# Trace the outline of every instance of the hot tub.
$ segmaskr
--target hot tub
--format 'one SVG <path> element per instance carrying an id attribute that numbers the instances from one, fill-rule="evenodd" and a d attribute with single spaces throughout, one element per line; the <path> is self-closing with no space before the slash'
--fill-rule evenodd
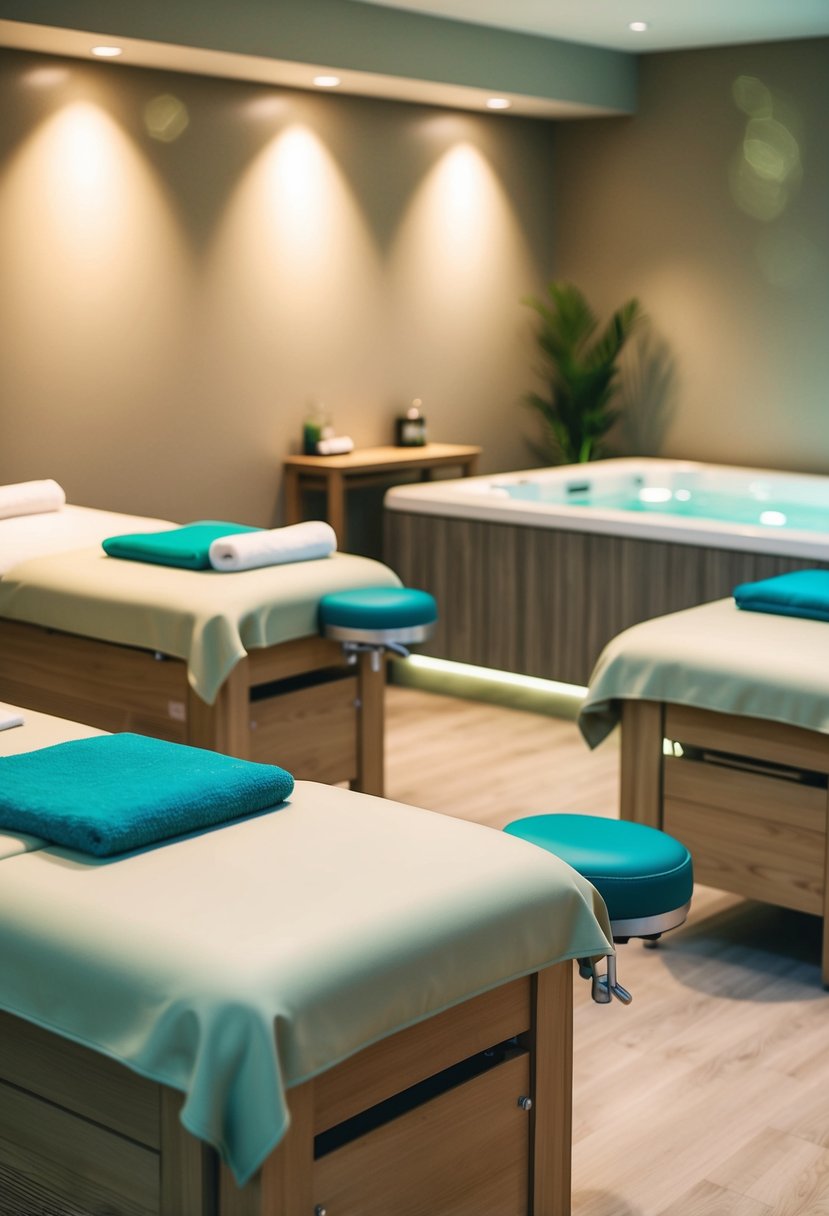
<path id="1" fill-rule="evenodd" d="M 809 566 L 829 567 L 829 477 L 644 458 L 623 459 L 397 487 L 385 499 L 385 558 L 407 584 L 425 588 L 437 597 L 442 618 L 427 653 L 459 661 L 585 685 L 600 650 L 618 632 L 639 621 L 730 595 L 735 584 Z"/>

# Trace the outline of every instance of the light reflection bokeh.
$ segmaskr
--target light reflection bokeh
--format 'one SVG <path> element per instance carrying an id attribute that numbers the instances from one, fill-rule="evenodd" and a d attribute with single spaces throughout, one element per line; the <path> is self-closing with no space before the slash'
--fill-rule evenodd
<path id="1" fill-rule="evenodd" d="M 149 135 L 160 142 L 171 143 L 178 139 L 185 131 L 189 125 L 189 114 L 186 106 L 180 99 L 171 94 L 163 94 L 153 98 L 147 104 L 144 111 L 144 122 Z"/>
<path id="2" fill-rule="evenodd" d="M 739 208 L 755 219 L 768 223 L 781 217 L 802 183 L 801 145 L 793 128 L 796 119 L 785 100 L 776 96 L 764 82 L 754 77 L 740 76 L 732 84 L 732 94 L 735 104 L 748 118 L 740 147 L 732 161 L 729 175 L 732 197 Z"/>

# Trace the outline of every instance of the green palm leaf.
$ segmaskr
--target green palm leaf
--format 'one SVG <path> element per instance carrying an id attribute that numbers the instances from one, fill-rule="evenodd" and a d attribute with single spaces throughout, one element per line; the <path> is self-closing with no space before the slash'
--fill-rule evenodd
<path id="1" fill-rule="evenodd" d="M 546 445 L 550 456 L 556 463 L 576 463 L 596 458 L 603 454 L 602 440 L 619 416 L 612 404 L 618 392 L 618 360 L 624 345 L 643 317 L 639 302 L 633 298 L 616 310 L 596 338 L 598 320 L 580 290 L 567 282 L 552 282 L 547 286 L 545 299 L 529 298 L 524 302 L 538 314 L 537 344 L 543 357 L 543 374 L 549 385 L 548 397 L 534 392 L 527 395 L 525 402 L 541 416 Z"/>

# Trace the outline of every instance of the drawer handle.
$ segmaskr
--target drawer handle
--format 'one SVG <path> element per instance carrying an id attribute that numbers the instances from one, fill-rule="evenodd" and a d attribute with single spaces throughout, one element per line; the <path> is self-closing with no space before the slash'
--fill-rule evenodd
<path id="1" fill-rule="evenodd" d="M 327 1216 L 327 1209 L 322 1205 L 316 1205 L 314 1209 L 314 1216 Z"/>
<path id="2" fill-rule="evenodd" d="M 533 1103 L 531 1098 L 527 1096 L 520 1096 L 517 1101 L 517 1106 L 526 1112 L 528 1112 L 532 1110 Z"/>

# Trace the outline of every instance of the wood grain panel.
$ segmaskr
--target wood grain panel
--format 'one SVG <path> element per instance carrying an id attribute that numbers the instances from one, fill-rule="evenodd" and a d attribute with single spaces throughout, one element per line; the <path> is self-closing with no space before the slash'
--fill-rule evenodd
<path id="1" fill-rule="evenodd" d="M 299 779 L 333 783 L 355 779 L 358 769 L 357 745 L 356 678 L 347 677 L 257 701 L 251 707 L 251 760 L 279 764 Z"/>
<path id="2" fill-rule="evenodd" d="M 569 1216 L 571 1208 L 571 1171 L 573 1040 L 573 964 L 568 962 L 546 969 L 536 975 L 533 982 L 533 1024 L 531 1038 L 533 1068 L 532 1087 L 533 1106 L 531 1128 L 531 1172 L 532 1216 Z"/>
<path id="3" fill-rule="evenodd" d="M 823 913 L 825 839 L 823 833 L 807 832 L 744 814 L 729 814 L 721 810 L 666 797 L 664 811 L 664 829 L 683 842 L 693 857 L 695 881 L 784 907 L 818 915 Z"/>
<path id="4" fill-rule="evenodd" d="M 266 648 L 252 648 L 248 654 L 251 687 L 290 678 L 311 671 L 343 665 L 343 654 L 341 644 L 317 635 L 313 635 Z"/>
<path id="5" fill-rule="evenodd" d="M 109 1128 L 157 1150 L 160 1142 L 158 1085 L 131 1072 L 115 1061 L 4 1012 L 0 1012 L 0 1078 L 90 1119 L 105 1123 Z"/>
<path id="6" fill-rule="evenodd" d="M 184 716 L 188 693 L 186 665 L 177 659 L 156 660 L 151 652 L 78 637 L 12 621 L 0 620 L 0 698 L 13 704 L 81 721 L 104 730 L 133 730 L 181 742 L 185 733 Z"/>
<path id="7" fill-rule="evenodd" d="M 723 714 L 677 705 L 666 705 L 665 736 L 683 743 L 822 773 L 829 773 L 829 736 L 794 726 L 755 718 Z"/>
<path id="8" fill-rule="evenodd" d="M 315 1132 L 319 1133 L 371 1106 L 457 1062 L 527 1030 L 530 1025 L 531 981 L 528 977 L 500 987 L 406 1029 L 368 1048 L 315 1080 Z"/>
<path id="9" fill-rule="evenodd" d="M 21 1175 L 96 1212 L 115 1211 L 120 1216 L 157 1216 L 159 1209 L 159 1159 L 157 1153 L 14 1087 L 0 1083 L 0 1163 Z"/>
<path id="10" fill-rule="evenodd" d="M 111 731 L 126 730 L 221 751 L 238 757 L 281 763 L 298 777 L 332 783 L 348 781 L 366 793 L 383 794 L 383 672 L 359 680 L 368 712 L 362 718 L 355 671 L 344 663 L 340 644 L 316 636 L 252 652 L 229 673 L 213 705 L 208 705 L 189 687 L 186 664 L 179 659 L 157 658 L 150 652 L 60 633 L 25 624 L 0 620 L 0 699 Z M 337 691 L 332 680 L 330 696 L 312 689 L 250 703 L 250 689 L 329 667 L 346 673 Z"/>
<path id="11" fill-rule="evenodd" d="M 760 821 L 765 821 L 778 828 L 824 837 L 826 824 L 826 785 L 818 786 L 730 767 L 724 764 L 666 757 L 664 763 L 664 795 L 666 802 L 679 801 L 703 806 Z"/>
<path id="12" fill-rule="evenodd" d="M 214 705 L 209 705 L 198 696 L 192 687 L 188 687 L 187 714 L 187 740 L 190 745 L 211 749 L 242 759 L 249 759 L 251 746 L 250 734 L 249 683 L 248 659 L 244 658 L 235 665 L 218 691 Z"/>
<path id="13" fill-rule="evenodd" d="M 657 828 L 662 827 L 662 760 L 664 707 L 662 703 L 642 700 L 623 701 L 620 773 L 620 818 L 645 824 Z"/>
<path id="14" fill-rule="evenodd" d="M 529 1067 L 526 1053 L 510 1060 L 315 1162 L 314 1169 L 314 1200 L 334 1216 L 434 1216 L 445 1213 L 455 1216 L 480 1216 L 483 1212 L 507 1216 L 526 1216 L 528 1209 L 528 1181 L 529 1115 L 518 1106 L 518 1098 L 529 1091 Z"/>
<path id="15" fill-rule="evenodd" d="M 827 566 L 815 561 L 584 532 L 386 511 L 384 518 L 384 557 L 406 583 L 430 591 L 438 601 L 440 617 L 433 639 L 423 645 L 423 652 L 458 661 L 585 685 L 602 648 L 619 632 L 638 622 L 731 595 L 734 585 L 809 566 Z"/>
<path id="16" fill-rule="evenodd" d="M 180 1114 L 184 1101 L 184 1095 L 165 1086 L 157 1086 L 161 1129 L 160 1188 L 159 1216 L 217 1216 L 218 1158 L 214 1150 L 190 1134 L 181 1124 Z"/>

